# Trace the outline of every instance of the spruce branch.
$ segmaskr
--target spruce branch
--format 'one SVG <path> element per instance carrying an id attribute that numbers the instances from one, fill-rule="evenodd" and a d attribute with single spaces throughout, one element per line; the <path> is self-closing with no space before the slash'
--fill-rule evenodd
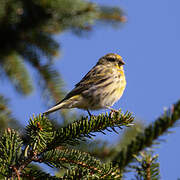
<path id="1" fill-rule="evenodd" d="M 8 78 L 14 86 L 17 92 L 18 92 L 23 95 L 26 95 L 32 92 L 33 88 L 29 73 L 28 73 L 22 59 L 21 58 L 16 52 L 11 52 L 8 56 L 4 57 L 0 60 L 0 66 L 1 66 L 4 73 Z"/>
<path id="2" fill-rule="evenodd" d="M 32 162 L 37 162 L 46 163 L 51 166 L 57 167 L 61 167 L 65 163 L 73 164 L 89 170 L 91 172 L 101 173 L 102 177 L 120 177 L 119 172 L 116 167 L 114 167 L 110 164 L 103 164 L 99 161 L 87 154 L 82 153 L 77 150 L 69 150 L 62 148 L 56 148 L 62 146 L 66 147 L 68 144 L 72 144 L 80 141 L 85 137 L 91 138 L 94 132 L 102 132 L 109 127 L 114 131 L 115 131 L 114 127 L 122 128 L 122 126 L 126 126 L 130 125 L 135 118 L 128 112 L 124 114 L 119 111 L 119 112 L 107 114 L 106 115 L 102 114 L 98 116 L 93 116 L 88 121 L 88 117 L 85 118 L 83 117 L 79 120 L 64 127 L 60 128 L 56 130 L 52 125 L 50 121 L 44 116 L 40 115 L 36 117 L 35 116 L 29 120 L 29 124 L 26 128 L 26 135 L 24 138 L 24 145 L 22 149 L 21 156 L 22 157 L 18 159 L 18 163 L 14 167 L 15 172 L 18 172 L 22 174 L 23 170 Z M 18 176 L 18 174 L 15 175 Z"/>
<path id="3" fill-rule="evenodd" d="M 124 13 L 120 8 L 114 7 L 100 6 L 99 17 L 100 20 L 103 20 L 107 22 L 108 23 L 116 23 L 116 24 L 120 22 L 123 23 L 125 23 L 127 20 L 125 16 L 124 17 Z"/>
<path id="4" fill-rule="evenodd" d="M 135 140 L 137 135 L 141 132 L 143 132 L 144 128 L 144 125 L 140 122 L 136 122 L 138 121 L 134 122 L 134 125 L 130 128 L 126 128 L 121 136 L 121 137 L 118 143 L 113 147 L 108 149 L 106 156 L 103 158 L 107 158 L 105 159 L 108 160 L 112 161 L 116 156 L 122 149 L 127 147 L 132 141 L 133 140 Z"/>
<path id="5" fill-rule="evenodd" d="M 25 141 L 27 140 L 27 144 L 29 144 L 33 150 L 37 150 L 41 152 L 47 151 L 55 148 L 59 146 L 63 146 L 69 144 L 77 144 L 80 140 L 84 140 L 85 136 L 87 138 L 92 138 L 92 136 L 96 136 L 92 133 L 99 132 L 105 134 L 103 131 L 108 129 L 108 131 L 113 131 L 117 132 L 114 127 L 122 128 L 124 126 L 128 126 L 133 122 L 134 118 L 131 113 L 127 112 L 123 114 L 120 109 L 119 112 L 107 114 L 101 114 L 97 116 L 92 116 L 89 120 L 88 117 L 82 117 L 81 119 L 69 124 L 69 125 L 60 128 L 56 130 L 55 129 L 51 123 L 45 116 L 45 115 L 42 116 L 41 114 L 37 116 L 30 119 L 29 124 L 26 128 L 26 132 Z M 111 130 L 109 129 L 107 128 L 111 128 Z"/>
<path id="6" fill-rule="evenodd" d="M 77 167 L 73 167 L 70 169 L 68 169 L 62 177 L 63 180 L 76 179 L 80 179 L 84 180 L 89 179 L 96 179 L 94 180 L 102 179 L 106 180 L 107 179 L 114 179 L 121 180 L 122 178 L 122 173 L 118 170 L 116 169 L 115 171 L 111 169 L 113 167 L 111 166 L 110 166 L 108 171 L 106 172 L 100 173 L 96 173 L 96 174 L 91 172 L 87 169 L 83 168 L 84 169 Z"/>
<path id="7" fill-rule="evenodd" d="M 63 180 L 76 179 L 84 179 L 82 178 L 86 179 L 83 177 L 87 177 L 89 172 L 88 169 L 84 169 L 77 167 L 71 167 L 71 169 L 68 169 L 64 174 L 62 177 Z"/>
<path id="8" fill-rule="evenodd" d="M 57 43 L 49 33 L 45 32 L 34 31 L 26 36 L 24 36 L 24 40 L 28 43 L 29 43 L 28 47 L 34 47 L 31 49 L 35 52 L 36 52 L 41 55 L 45 55 L 47 57 L 47 61 L 52 60 L 53 57 L 58 55 L 59 44 Z M 38 36 L 38 42 L 36 39 Z"/>
<path id="9" fill-rule="evenodd" d="M 153 145 L 154 141 L 158 139 L 159 137 L 168 132 L 169 128 L 172 128 L 180 118 L 180 102 L 179 100 L 176 104 L 172 105 L 172 106 L 169 110 L 164 112 L 165 113 L 154 122 L 144 129 L 144 131 L 137 134 L 135 139 L 134 139 L 125 147 L 118 153 L 116 155 L 113 159 L 112 162 L 113 160 L 114 165 L 117 165 L 118 164 L 121 169 L 128 165 L 133 159 L 134 155 L 136 155 L 142 150 L 147 147 L 149 147 Z"/>
<path id="10" fill-rule="evenodd" d="M 140 156 L 134 156 L 136 160 L 137 163 L 134 165 L 129 166 L 136 171 L 137 175 L 135 176 L 137 180 L 156 180 L 160 179 L 159 170 L 159 163 L 157 163 L 158 157 L 158 155 L 156 155 L 152 156 L 152 152 L 148 152 L 144 151 L 145 152 L 140 152 Z"/>
<path id="11" fill-rule="evenodd" d="M 36 117 L 34 115 L 33 118 L 30 118 L 29 123 L 29 124 L 26 128 L 26 133 L 25 138 L 24 136 L 26 143 L 29 145 L 25 148 L 27 148 L 27 151 L 31 150 L 34 152 L 42 152 L 45 148 L 46 150 L 48 142 L 51 142 L 54 136 L 54 128 L 50 121 L 46 119 L 43 119 L 43 118 L 40 113 L 40 115 Z"/>
<path id="12" fill-rule="evenodd" d="M 90 141 L 91 142 L 86 141 L 80 144 L 80 148 L 84 151 L 88 152 L 95 157 L 96 157 L 102 160 L 103 161 L 111 161 L 120 151 L 121 150 L 125 147 L 134 139 L 136 139 L 136 135 L 144 130 L 144 125 L 139 121 L 134 121 L 132 126 L 133 127 L 124 129 L 123 134 L 122 133 L 117 144 L 109 146 L 107 142 L 108 141 L 101 141 L 103 140 L 95 141 L 96 140 Z"/>
<path id="13" fill-rule="evenodd" d="M 4 27 L 0 31 L 1 36 L 0 39 L 1 43 L 0 48 L 0 54 L 7 55 L 14 50 L 18 51 L 22 48 L 24 43 L 29 46 L 33 46 L 35 49 L 40 47 L 44 52 L 52 52 L 51 50 L 49 51 L 48 47 L 43 47 L 41 41 L 39 45 L 39 33 L 45 33 L 49 35 L 55 34 L 63 31 L 64 30 L 71 30 L 76 29 L 80 31 L 89 31 L 95 23 L 97 19 L 100 21 L 106 19 L 107 22 L 114 20 L 120 23 L 124 21 L 119 20 L 123 13 L 122 10 L 117 10 L 117 8 L 102 8 L 98 4 L 89 2 L 82 0 L 75 0 L 77 1 L 69 0 L 54 0 L 53 2 L 49 1 L 27 1 L 19 0 L 18 2 L 6 1 L 2 1 L 0 9 L 0 27 Z M 51 43 L 52 42 L 50 38 Z"/>
<path id="14" fill-rule="evenodd" d="M 80 166 L 84 168 L 88 169 L 93 172 L 101 172 L 101 167 L 100 169 L 101 163 L 101 162 L 93 157 L 91 156 L 87 153 L 72 149 L 66 149 L 62 150 L 58 149 L 54 149 L 56 150 L 53 150 L 43 153 L 41 159 L 40 157 L 39 162 L 43 162 L 49 164 L 47 165 L 53 166 L 57 168 L 59 168 L 63 166 L 63 164 L 68 164 Z"/>
<path id="15" fill-rule="evenodd" d="M 75 148 L 78 150 L 85 151 L 83 152 L 88 152 L 90 155 L 95 157 L 96 158 L 101 160 L 102 161 L 106 161 L 107 159 L 106 155 L 107 156 L 109 157 L 111 149 L 109 146 L 107 141 L 106 140 L 96 139 L 98 140 L 94 139 L 93 141 L 90 139 L 85 140 L 87 141 L 82 141 L 78 146 L 77 144 Z M 129 127 L 128 129 L 130 129 Z"/>
<path id="16" fill-rule="evenodd" d="M 50 174 L 45 172 L 41 170 L 30 170 L 29 172 L 25 171 L 25 172 L 21 174 L 21 177 L 25 179 L 29 179 L 32 180 L 30 179 L 40 180 L 44 179 L 53 180 L 60 180 L 63 178 L 58 178 L 58 177 L 50 175 Z"/>
<path id="17" fill-rule="evenodd" d="M 4 96 L 0 94 L 0 125 L 1 123 L 0 130 L 0 134 L 4 132 L 4 131 L 7 127 L 17 129 L 21 127 L 21 126 L 13 116 L 9 106 L 10 106 L 9 103 L 9 99 L 5 98 Z"/>
<path id="18" fill-rule="evenodd" d="M 43 95 L 47 94 L 51 94 L 51 98 L 55 100 L 53 101 L 58 101 L 58 100 L 63 98 L 64 96 L 64 92 L 62 87 L 64 86 L 64 83 L 60 75 L 57 71 L 53 66 L 52 64 L 47 63 L 45 64 L 40 62 L 40 57 L 38 53 L 31 47 L 28 47 L 24 46 L 23 50 L 18 53 L 21 53 L 26 60 L 26 61 L 32 65 L 32 67 L 36 69 L 39 75 L 38 82 L 43 93 Z M 46 92 L 48 91 L 49 93 Z"/>
<path id="19" fill-rule="evenodd" d="M 112 178 L 120 178 L 122 175 L 117 168 L 113 167 L 112 167 L 111 163 L 103 163 L 99 160 L 98 160 L 91 156 L 87 153 L 72 149 L 63 149 L 65 150 L 55 149 L 57 150 L 52 150 L 47 152 L 42 155 L 43 156 L 36 161 L 41 162 L 43 162 L 49 165 L 54 167 L 59 168 L 65 166 L 62 164 L 70 164 L 72 168 L 72 166 L 76 166 L 80 169 L 82 170 L 75 172 L 79 174 L 80 172 L 81 171 L 81 175 L 84 174 L 86 178 L 87 177 L 93 177 L 93 176 L 97 178 L 106 179 L 111 177 Z M 68 170 L 69 174 L 72 174 L 72 170 L 71 173 Z M 86 174 L 84 172 L 85 170 Z"/>
<path id="20" fill-rule="evenodd" d="M 87 138 L 92 138 L 92 136 L 96 136 L 92 133 L 99 132 L 105 134 L 104 131 L 105 130 L 117 132 L 114 127 L 117 127 L 121 129 L 124 126 L 128 126 L 133 122 L 134 118 L 131 113 L 127 112 L 123 114 L 120 109 L 119 112 L 107 114 L 101 114 L 97 116 L 92 116 L 89 120 L 88 117 L 82 117 L 81 119 L 70 124 L 57 130 L 55 134 L 55 138 L 53 140 L 48 146 L 49 150 L 54 148 L 58 146 L 58 145 L 67 144 L 72 144 L 76 143 L 80 140 L 82 140 L 86 137 Z"/>
<path id="21" fill-rule="evenodd" d="M 19 165 L 19 160 L 21 156 L 22 151 L 22 147 L 23 143 L 18 133 L 12 129 L 8 128 L 0 139 L 0 170 L 1 174 L 5 176 L 6 177 L 11 176 L 9 175 L 14 174 L 15 178 L 16 176 L 19 177 L 19 172 L 17 168 L 16 167 L 18 163 Z"/>

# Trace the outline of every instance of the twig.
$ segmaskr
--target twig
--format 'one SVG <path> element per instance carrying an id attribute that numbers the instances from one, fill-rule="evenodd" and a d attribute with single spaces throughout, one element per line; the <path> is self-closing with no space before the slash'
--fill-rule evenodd
<path id="1" fill-rule="evenodd" d="M 15 166 L 12 167 L 16 174 L 18 178 L 18 180 L 20 180 L 20 176 L 19 172 Z"/>

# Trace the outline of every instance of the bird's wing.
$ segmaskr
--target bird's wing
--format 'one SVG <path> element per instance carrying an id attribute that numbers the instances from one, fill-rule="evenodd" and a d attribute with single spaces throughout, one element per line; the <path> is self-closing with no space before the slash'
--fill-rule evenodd
<path id="1" fill-rule="evenodd" d="M 89 88 L 92 84 L 97 84 L 101 82 L 98 82 L 104 79 L 105 80 L 108 78 L 112 77 L 112 75 L 113 71 L 109 68 L 108 68 L 104 65 L 97 65 L 95 66 L 84 76 L 80 82 L 75 85 L 75 88 L 81 87 L 81 86 Z"/>
<path id="2" fill-rule="evenodd" d="M 65 97 L 66 99 L 72 97 L 72 96 L 80 94 L 81 92 L 86 90 L 93 86 L 95 86 L 106 81 L 112 77 L 113 73 L 114 73 L 112 69 L 110 68 L 105 67 L 105 65 L 96 65 L 84 76 L 80 82 L 76 84 L 74 89 Z"/>
<path id="3" fill-rule="evenodd" d="M 111 78 L 112 78 L 114 72 L 113 71 L 111 68 L 108 68 L 104 65 L 96 65 L 84 76 L 80 82 L 76 84 L 74 89 L 67 94 L 65 98 L 56 104 L 57 105 L 66 100 L 76 95 L 78 95 L 82 93 L 84 91 L 90 88 L 90 87 L 98 85 L 106 81 Z"/>

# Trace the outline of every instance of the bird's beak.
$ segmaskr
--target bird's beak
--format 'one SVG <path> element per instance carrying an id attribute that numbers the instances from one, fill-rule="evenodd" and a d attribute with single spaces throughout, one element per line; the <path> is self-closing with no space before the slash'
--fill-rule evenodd
<path id="1" fill-rule="evenodd" d="M 122 65 L 125 65 L 125 63 L 122 59 L 121 63 L 122 61 Z"/>

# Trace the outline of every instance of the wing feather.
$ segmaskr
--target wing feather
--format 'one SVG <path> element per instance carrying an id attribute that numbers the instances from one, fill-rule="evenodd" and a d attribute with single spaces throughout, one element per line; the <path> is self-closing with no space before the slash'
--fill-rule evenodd
<path id="1" fill-rule="evenodd" d="M 93 85 L 97 85 L 106 81 L 111 78 L 112 78 L 114 72 L 113 72 L 112 68 L 107 68 L 107 66 L 103 65 L 95 65 L 82 79 L 79 83 L 76 84 L 74 89 L 66 95 L 66 96 L 63 100 L 56 104 L 57 105 L 64 101 L 65 100 L 70 98 L 76 95 L 78 95 L 82 93 L 84 91 L 88 89 Z"/>

